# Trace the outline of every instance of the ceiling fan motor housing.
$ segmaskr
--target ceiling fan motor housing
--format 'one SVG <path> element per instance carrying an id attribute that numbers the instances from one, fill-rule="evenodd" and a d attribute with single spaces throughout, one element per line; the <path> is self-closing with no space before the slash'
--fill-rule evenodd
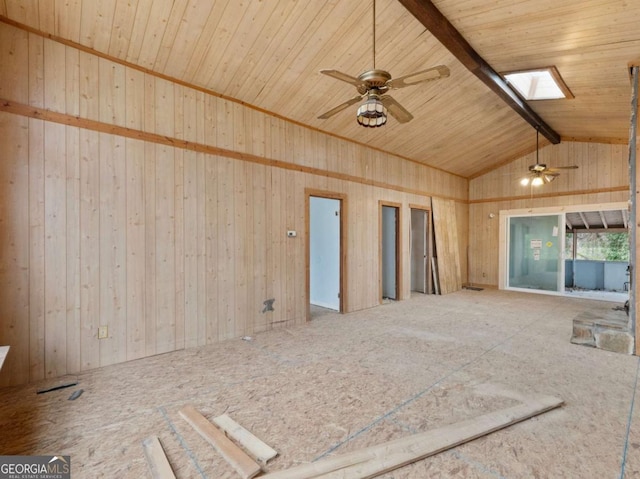
<path id="1" fill-rule="evenodd" d="M 391 79 L 391 74 L 386 71 L 374 69 L 375 70 L 370 70 L 363 73 L 358 76 L 358 80 L 362 83 L 358 88 L 358 92 L 363 95 L 372 89 L 378 90 L 381 94 L 388 90 L 387 82 Z"/>

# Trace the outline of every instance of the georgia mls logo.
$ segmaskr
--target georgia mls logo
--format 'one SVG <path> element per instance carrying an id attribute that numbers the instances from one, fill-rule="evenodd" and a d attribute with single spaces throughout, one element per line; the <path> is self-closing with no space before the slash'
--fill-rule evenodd
<path id="1" fill-rule="evenodd" d="M 70 456 L 59 456 L 0 456 L 0 479 L 70 479 Z"/>
<path id="2" fill-rule="evenodd" d="M 64 456 L 54 456 L 49 460 L 48 465 L 54 464 L 54 466 L 49 466 L 51 470 L 62 469 L 66 470 L 66 472 L 69 472 L 69 463 L 65 458 Z"/>

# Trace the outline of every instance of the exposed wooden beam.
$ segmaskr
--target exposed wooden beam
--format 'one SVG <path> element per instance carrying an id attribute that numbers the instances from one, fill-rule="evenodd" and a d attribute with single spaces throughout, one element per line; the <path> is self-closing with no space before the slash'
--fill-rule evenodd
<path id="1" fill-rule="evenodd" d="M 459 32 L 435 6 L 430 0 L 398 0 L 402 5 L 415 17 L 469 70 L 530 124 L 552 143 L 557 145 L 561 140 L 560 135 L 556 132 L 523 100 L 509 87 L 507 83 L 473 48 Z"/>
<path id="2" fill-rule="evenodd" d="M 565 218 L 566 226 L 568 230 L 573 230 L 573 226 L 569 221 L 569 220 Z"/>
<path id="3" fill-rule="evenodd" d="M 585 226 L 586 229 L 589 229 L 590 227 L 590 226 L 583 212 L 580 212 L 578 213 L 582 221 Z"/>
<path id="4" fill-rule="evenodd" d="M 608 229 L 608 225 L 605 218 L 604 213 L 601 211 L 599 211 L 599 214 L 603 225 L 605 229 Z"/>
<path id="5" fill-rule="evenodd" d="M 629 212 L 626 210 L 621 210 L 622 215 L 625 228 L 629 228 Z"/>

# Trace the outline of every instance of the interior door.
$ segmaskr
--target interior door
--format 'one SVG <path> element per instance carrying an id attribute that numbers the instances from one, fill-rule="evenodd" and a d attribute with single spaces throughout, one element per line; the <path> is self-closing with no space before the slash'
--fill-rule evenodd
<path id="1" fill-rule="evenodd" d="M 508 288 L 533 289 L 559 292 L 564 290 L 562 250 L 562 215 L 547 215 L 543 216 L 510 217 L 508 223 Z"/>
<path id="2" fill-rule="evenodd" d="M 427 264 L 428 260 L 427 239 L 428 238 L 427 213 L 425 210 L 411 209 L 411 290 L 423 293 L 427 293 Z"/>
<path id="3" fill-rule="evenodd" d="M 340 217 L 341 201 L 337 199 L 324 198 L 311 196 L 309 204 L 310 226 L 309 238 L 310 244 L 310 303 L 315 305 L 334 310 L 340 311 L 340 260 L 341 256 L 340 245 Z"/>

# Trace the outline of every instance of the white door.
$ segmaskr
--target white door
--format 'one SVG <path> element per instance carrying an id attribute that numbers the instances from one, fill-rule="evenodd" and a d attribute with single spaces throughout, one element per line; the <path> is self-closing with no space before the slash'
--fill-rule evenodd
<path id="1" fill-rule="evenodd" d="M 310 197 L 310 300 L 311 304 L 338 311 L 340 307 L 340 212 L 341 200 L 317 197 Z"/>

